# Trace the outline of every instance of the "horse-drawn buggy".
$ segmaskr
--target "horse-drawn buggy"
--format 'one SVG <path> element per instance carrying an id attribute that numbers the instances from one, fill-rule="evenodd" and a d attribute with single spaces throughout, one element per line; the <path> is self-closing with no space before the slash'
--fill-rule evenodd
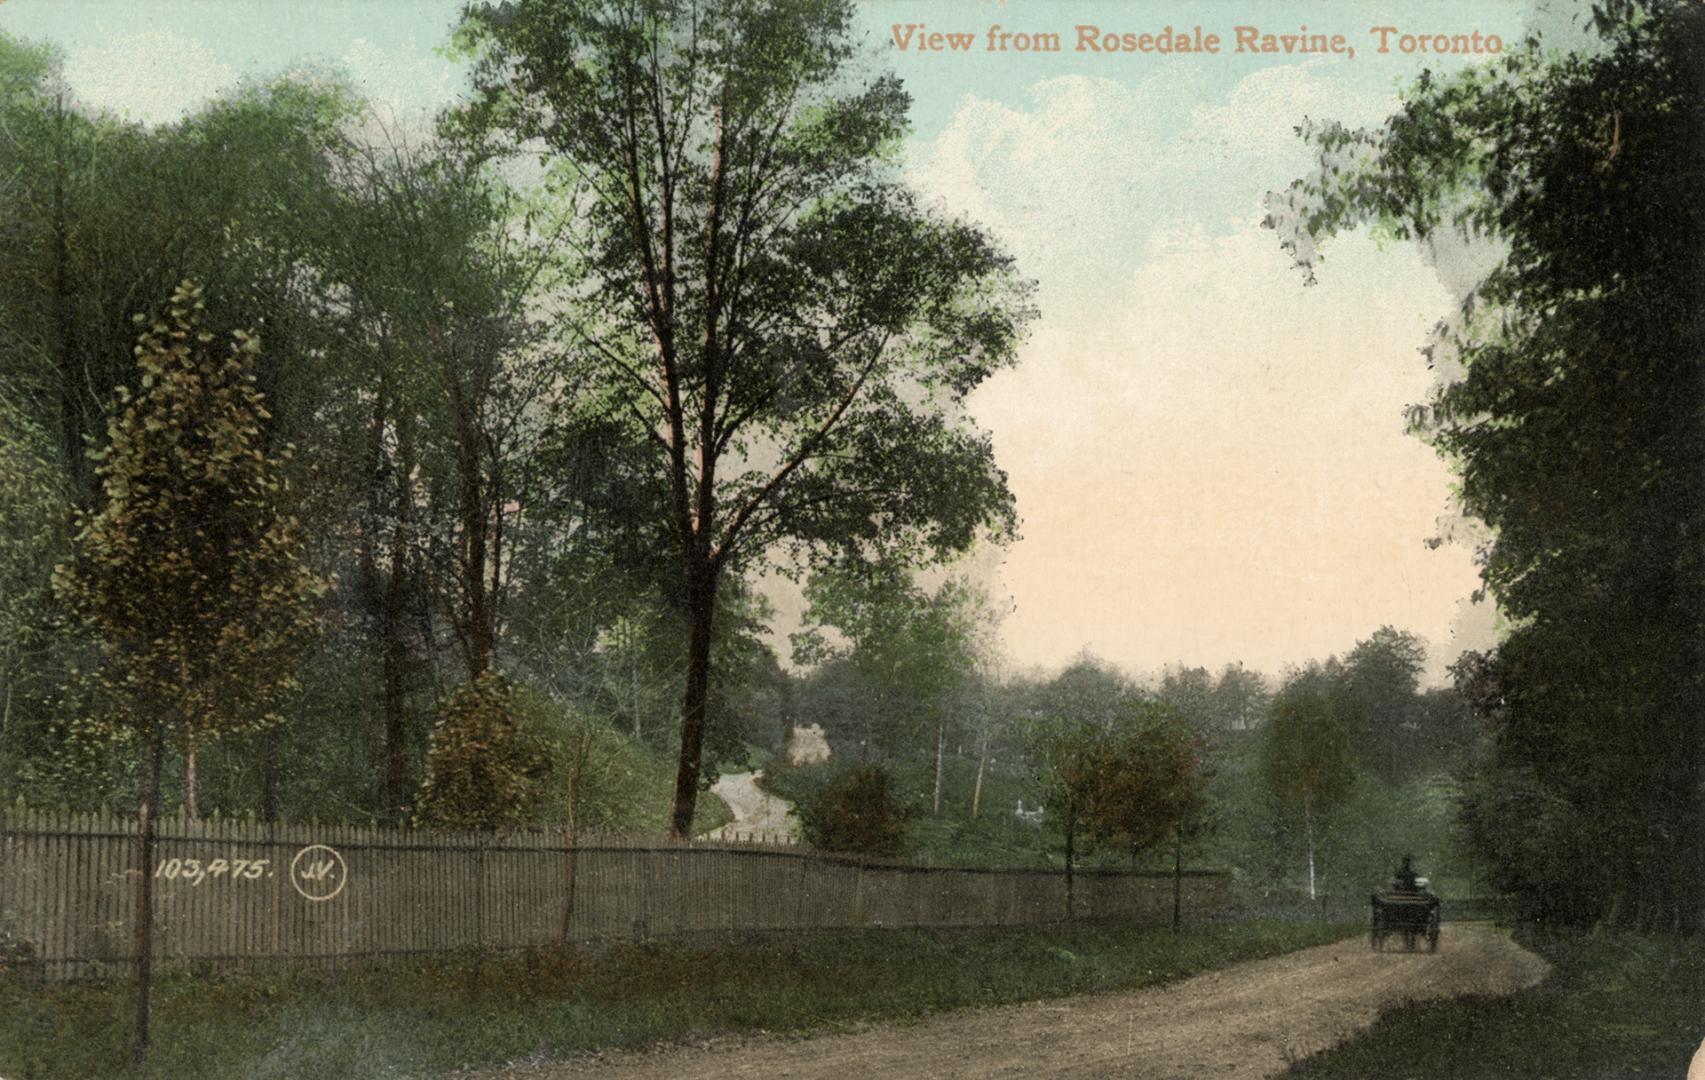
<path id="1" fill-rule="evenodd" d="M 1436 951 L 1440 932 L 1440 898 L 1428 890 L 1426 880 L 1416 877 L 1406 856 L 1390 891 L 1371 894 L 1371 945 L 1374 950 L 1384 950 L 1388 938 L 1399 933 L 1406 949 L 1412 951 L 1423 938 L 1429 952 Z"/>

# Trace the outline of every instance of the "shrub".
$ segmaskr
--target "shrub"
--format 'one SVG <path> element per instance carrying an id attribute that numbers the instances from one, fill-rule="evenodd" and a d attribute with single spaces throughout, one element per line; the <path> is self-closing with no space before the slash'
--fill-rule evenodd
<path id="1" fill-rule="evenodd" d="M 899 855 L 905 848 L 907 813 L 895 794 L 892 778 L 880 765 L 860 764 L 843 771 L 815 797 L 800 805 L 797 811 L 806 843 L 825 850 L 887 856 Z"/>
<path id="2" fill-rule="evenodd" d="M 492 829 L 524 823 L 530 816 L 551 763 L 545 745 L 518 723 L 514 689 L 502 677 L 486 672 L 475 683 L 459 686 L 446 698 L 432 736 L 426 764 L 427 774 L 417 801 L 417 820 L 426 825 L 465 829 Z"/>

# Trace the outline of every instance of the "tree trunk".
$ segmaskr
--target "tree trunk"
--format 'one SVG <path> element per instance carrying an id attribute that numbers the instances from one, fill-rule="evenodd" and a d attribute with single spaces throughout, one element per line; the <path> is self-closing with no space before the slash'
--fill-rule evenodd
<path id="1" fill-rule="evenodd" d="M 184 747 L 185 764 L 184 772 L 183 806 L 186 817 L 191 820 L 199 819 L 197 761 L 197 750 L 193 737 L 186 735 Z"/>
<path id="2" fill-rule="evenodd" d="M 932 816 L 940 817 L 942 800 L 945 723 L 945 715 L 938 709 L 935 722 L 934 757 L 934 776 L 932 798 Z"/>
<path id="3" fill-rule="evenodd" d="M 391 544 L 389 580 L 386 585 L 381 623 L 383 636 L 381 669 L 383 729 L 384 785 L 387 812 L 393 823 L 401 823 L 408 798 L 405 776 L 406 750 L 406 718 L 405 701 L 407 650 L 402 630 L 405 619 L 405 587 L 407 571 L 407 539 L 403 523 L 399 521 Z"/>
<path id="4" fill-rule="evenodd" d="M 1172 927 L 1173 933 L 1178 933 L 1181 927 L 1181 893 L 1182 871 L 1182 830 L 1181 825 L 1175 827 L 1175 862 L 1173 880 L 1173 896 Z"/>
<path id="5" fill-rule="evenodd" d="M 1075 800 L 1067 800 L 1065 817 L 1065 874 L 1066 896 L 1066 917 L 1068 922 L 1075 919 L 1074 873 L 1075 863 L 1075 825 L 1076 815 Z"/>
<path id="6" fill-rule="evenodd" d="M 978 818 L 980 810 L 980 799 L 988 757 L 988 743 L 986 730 L 981 741 L 978 769 L 974 786 L 970 816 L 973 821 Z"/>
<path id="7" fill-rule="evenodd" d="M 157 721 L 150 730 L 145 751 L 143 779 L 138 811 L 138 847 L 133 915 L 133 958 L 136 969 L 136 989 L 132 1052 L 132 1066 L 139 1072 L 145 1063 L 149 1044 L 152 962 L 152 875 L 155 847 L 155 814 L 158 801 L 162 735 Z"/>
<path id="8" fill-rule="evenodd" d="M 630 690 L 633 727 L 633 737 L 637 743 L 642 737 L 641 721 L 639 668 L 633 629 L 630 621 L 627 631 L 627 643 L 630 661 Z"/>
<path id="9" fill-rule="evenodd" d="M 52 229 L 54 260 L 53 281 L 57 360 L 59 371 L 61 452 L 77 498 L 83 497 L 90 462 L 82 440 L 82 411 L 75 374 L 79 367 L 73 357 L 76 321 L 70 285 L 69 229 L 66 193 L 66 115 L 64 99 L 62 94 L 55 101 L 56 142 L 52 203 Z"/>
<path id="10" fill-rule="evenodd" d="M 1315 840 L 1312 822 L 1311 799 L 1305 794 L 1304 804 L 1305 816 L 1305 829 L 1307 841 L 1308 865 L 1308 882 L 1309 898 L 1312 903 L 1316 898 L 1316 881 Z"/>
<path id="11" fill-rule="evenodd" d="M 687 596 L 689 627 L 688 653 L 681 739 L 669 831 L 670 839 L 683 840 L 691 837 L 696 799 L 700 778 L 707 709 L 716 590 L 716 571 L 714 567 L 696 567 L 690 570 Z"/>
<path id="12" fill-rule="evenodd" d="M 1695 842 L 1696 860 L 1693 866 L 1695 872 L 1705 872 L 1705 732 L 1697 725 L 1692 725 L 1690 729 L 1694 752 L 1695 790 L 1694 794 L 1697 831 Z M 1684 913 L 1684 928 L 1705 933 L 1705 890 L 1697 887 L 1697 880 L 1682 893 L 1690 909 Z"/>
<path id="13" fill-rule="evenodd" d="M 265 731 L 261 737 L 263 750 L 261 806 L 261 820 L 268 824 L 276 822 L 279 808 L 280 756 L 281 733 L 276 726 Z"/>
<path id="14" fill-rule="evenodd" d="M 375 542 L 383 512 L 381 495 L 384 455 L 384 430 L 387 418 L 387 396 L 385 382 L 380 378 L 367 430 L 365 468 L 367 483 L 367 505 L 365 515 L 359 526 L 356 542 L 356 562 L 360 597 L 370 632 L 368 639 L 377 649 L 379 662 L 383 663 L 384 619 Z M 376 759 L 383 754 L 383 707 L 378 712 L 378 730 L 370 739 L 370 746 L 377 745 Z M 382 764 L 378 771 L 383 778 Z"/>
<path id="15" fill-rule="evenodd" d="M 486 568 L 491 556 L 491 506 L 486 488 L 482 456 L 485 432 L 479 402 L 469 400 L 455 370 L 445 371 L 452 408 L 458 477 L 457 511 L 459 531 L 456 571 L 463 594 L 458 621 L 462 648 L 470 682 L 475 682 L 489 669 L 495 645 L 493 598 L 487 588 Z"/>
<path id="16" fill-rule="evenodd" d="M 395 419 L 398 448 L 397 493 L 397 516 L 389 553 L 389 574 L 380 614 L 380 625 L 383 638 L 381 657 L 385 807 L 393 823 L 403 822 L 409 799 L 406 777 L 408 719 L 406 709 L 406 696 L 409 653 L 405 632 L 409 579 L 409 552 L 414 494 L 412 481 L 415 459 L 412 418 L 401 411 Z"/>
<path id="17" fill-rule="evenodd" d="M 576 886 L 577 805 L 580 779 L 588 747 L 588 733 L 583 729 L 577 735 L 570 765 L 565 823 L 565 883 L 564 906 L 559 935 L 559 944 L 566 948 L 571 943 L 572 919 Z"/>

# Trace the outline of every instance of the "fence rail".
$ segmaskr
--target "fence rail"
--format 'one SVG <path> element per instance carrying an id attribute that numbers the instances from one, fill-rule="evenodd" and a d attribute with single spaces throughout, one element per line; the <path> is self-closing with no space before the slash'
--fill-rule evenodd
<path id="1" fill-rule="evenodd" d="M 868 927 L 981 927 L 1053 922 L 1067 917 L 1064 873 L 1046 869 L 950 867 L 861 859 L 775 844 L 722 840 L 670 845 L 656 837 L 581 834 L 571 847 L 561 830 L 535 829 L 496 834 L 210 820 L 160 820 L 154 863 L 154 951 L 161 966 L 232 969 L 258 962 L 335 963 L 460 949 L 513 950 L 560 942 L 631 940 L 715 932 L 756 932 Z M 11 810 L 0 812 L 0 967 L 19 963 L 53 978 L 116 975 L 130 963 L 138 824 L 130 817 Z M 1078 871 L 1072 909 L 1077 919 L 1163 923 L 1172 917 L 1172 875 L 1129 871 Z M 1229 904 L 1229 877 L 1220 872 L 1184 871 L 1182 907 L 1190 920 L 1208 917 Z"/>

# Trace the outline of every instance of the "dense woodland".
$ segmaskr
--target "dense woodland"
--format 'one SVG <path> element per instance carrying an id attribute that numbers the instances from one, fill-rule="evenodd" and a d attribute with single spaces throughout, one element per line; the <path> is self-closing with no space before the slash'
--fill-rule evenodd
<path id="1" fill-rule="evenodd" d="M 537 821 L 691 834 L 723 819 L 705 788 L 720 774 L 768 763 L 765 783 L 800 803 L 808 838 L 947 860 L 1229 865 L 1252 896 L 1361 898 L 1408 851 L 1446 892 L 1508 895 L 1540 917 L 1697 927 L 1705 866 L 1705 740 L 1701 740 L 1700 349 L 1701 28 L 1695 5 L 1608 4 L 1596 52 L 1549 56 L 1537 47 L 1449 79 L 1423 79 L 1381 131 L 1309 126 L 1322 170 L 1271 198 L 1272 226 L 1311 275 L 1329 233 L 1369 222 L 1407 239 L 1457 230 L 1508 252 L 1438 332 L 1431 358 L 1456 373 L 1411 420 L 1461 470 L 1463 507 L 1491 530 L 1481 553 L 1488 596 L 1512 627 L 1497 650 L 1458 662 L 1455 688 L 1422 688 L 1425 643 L 1391 626 L 1293 671 L 1151 667 L 1159 658 L 1084 656 L 1060 672 L 1014 672 L 998 653 L 1001 612 L 967 558 L 1015 535 L 1015 503 L 964 397 L 1015 358 L 1034 312 L 1022 270 L 980 229 L 919 204 L 892 162 L 909 107 L 905 89 L 852 47 L 845 3 L 527 2 L 473 6 L 447 34 L 472 63 L 472 91 L 425 132 L 383 122 L 334 72 L 243 85 L 179 123 L 142 127 L 80 106 L 50 43 L 0 40 L 0 792 L 42 806 L 490 827 Z M 760 581 L 776 572 L 804 585 L 805 627 L 779 652 Z M 793 724 L 821 724 L 835 755 L 826 766 L 788 767 L 776 757 Z"/>

